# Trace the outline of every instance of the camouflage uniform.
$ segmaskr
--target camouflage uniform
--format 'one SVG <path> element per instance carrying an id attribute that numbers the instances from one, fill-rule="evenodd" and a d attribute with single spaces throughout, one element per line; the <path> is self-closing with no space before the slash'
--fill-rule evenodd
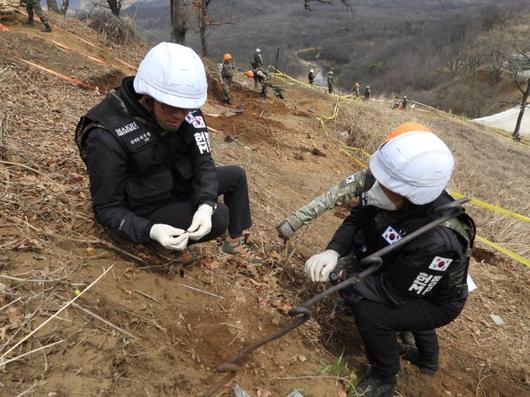
<path id="1" fill-rule="evenodd" d="M 369 86 L 366 86 L 364 93 L 364 100 L 369 100 L 371 96 L 371 90 Z"/>
<path id="2" fill-rule="evenodd" d="M 264 64 L 263 61 L 263 59 L 261 54 L 262 53 L 256 52 L 254 56 L 254 59 L 252 64 L 253 68 L 262 68 Z"/>
<path id="3" fill-rule="evenodd" d="M 225 103 L 230 103 L 231 97 L 231 87 L 233 80 L 234 73 L 232 64 L 228 61 L 224 61 L 222 65 L 221 74 L 223 85 L 223 99 Z"/>
<path id="4" fill-rule="evenodd" d="M 269 79 L 269 75 L 267 71 L 263 69 L 259 68 L 253 70 L 254 74 L 254 81 L 259 83 L 260 85 L 261 83 L 261 90 L 260 95 L 263 97 L 267 97 L 268 87 L 272 86 L 271 85 L 267 80 Z"/>
<path id="5" fill-rule="evenodd" d="M 308 78 L 309 84 L 313 85 L 314 79 L 314 73 L 313 71 L 309 71 L 308 74 Z"/>
<path id="6" fill-rule="evenodd" d="M 26 8 L 28 15 L 27 25 L 33 25 L 34 11 L 40 19 L 44 26 L 43 26 L 42 30 L 46 32 L 51 32 L 51 26 L 50 28 L 48 17 L 44 13 L 41 7 L 39 0 L 25 0 Z"/>
<path id="7" fill-rule="evenodd" d="M 264 64 L 262 56 L 260 52 L 256 52 L 254 55 L 253 62 L 251 63 L 252 67 L 252 69 L 262 69 Z M 259 80 L 255 75 L 254 80 L 254 85 L 255 89 L 257 89 L 259 84 Z"/>
<path id="8" fill-rule="evenodd" d="M 334 81 L 334 77 L 332 73 L 330 72 L 328 72 L 327 79 L 328 89 L 328 93 L 331 94 L 332 94 L 334 90 L 334 85 L 333 87 Z"/>
<path id="9" fill-rule="evenodd" d="M 372 186 L 375 180 L 369 169 L 365 169 L 351 175 L 338 184 L 333 187 L 290 215 L 276 227 L 281 238 L 289 238 L 299 229 L 304 225 L 308 224 L 328 210 L 360 196 Z"/>

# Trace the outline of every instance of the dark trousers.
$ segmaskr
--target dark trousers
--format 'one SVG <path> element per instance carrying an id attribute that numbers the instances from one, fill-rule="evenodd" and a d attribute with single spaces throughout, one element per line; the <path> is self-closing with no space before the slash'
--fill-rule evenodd
<path id="1" fill-rule="evenodd" d="M 243 231 L 249 228 L 252 224 L 250 210 L 247 181 L 245 171 L 241 167 L 235 166 L 217 167 L 219 186 L 219 196 L 223 196 L 224 203 L 219 203 L 217 209 L 213 215 L 212 220 L 212 227 L 211 232 L 197 242 L 201 242 L 213 239 L 225 233 L 227 229 L 231 237 L 237 237 L 241 236 Z M 157 223 L 164 223 L 180 229 L 187 229 L 191 224 L 196 207 L 191 200 L 185 201 L 173 202 L 157 209 L 145 217 Z M 190 244 L 197 243 L 194 241 L 190 240 Z"/>
<path id="2" fill-rule="evenodd" d="M 438 306 L 425 299 L 414 299 L 401 306 L 396 308 L 383 304 L 360 298 L 353 306 L 356 323 L 362 337 L 367 357 L 372 367 L 373 374 L 381 380 L 387 383 L 395 383 L 400 361 L 396 331 L 412 331 L 415 337 L 418 350 L 421 356 L 430 362 L 437 362 L 439 349 L 437 337 L 435 329 L 447 324 L 456 318 L 463 309 L 464 301 Z"/>

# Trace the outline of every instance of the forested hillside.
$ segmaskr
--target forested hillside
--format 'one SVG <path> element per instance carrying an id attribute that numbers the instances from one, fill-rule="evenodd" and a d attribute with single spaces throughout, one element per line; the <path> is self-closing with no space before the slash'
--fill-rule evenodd
<path id="1" fill-rule="evenodd" d="M 310 66 L 326 72 L 329 67 L 335 71 L 337 84 L 344 90 L 349 90 L 354 81 L 372 85 L 373 93 L 408 95 L 418 100 L 473 117 L 477 117 L 512 105 L 517 98 L 509 77 L 503 76 L 500 66 L 514 50 L 509 48 L 513 40 L 512 33 L 526 41 L 530 34 L 527 23 L 530 16 L 530 3 L 519 0 L 480 0 L 353 0 L 354 11 L 353 15 L 337 0 L 330 5 L 312 3 L 312 13 L 304 9 L 304 1 L 263 0 L 259 2 L 247 0 L 211 1 L 209 12 L 215 25 L 208 33 L 209 55 L 218 59 L 226 52 L 231 52 L 240 68 L 248 67 L 254 49 L 258 47 L 262 49 L 269 64 L 276 64 L 275 56 L 279 47 L 278 67 L 292 74 L 302 76 Z M 148 39 L 158 41 L 169 38 L 169 0 L 137 1 L 126 8 L 124 13 L 135 17 Z M 196 16 L 190 8 L 187 42 L 199 51 L 200 47 L 195 21 Z"/>

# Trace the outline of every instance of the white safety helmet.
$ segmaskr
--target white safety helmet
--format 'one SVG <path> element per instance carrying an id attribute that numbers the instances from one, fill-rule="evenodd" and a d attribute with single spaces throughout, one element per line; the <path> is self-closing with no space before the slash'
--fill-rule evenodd
<path id="1" fill-rule="evenodd" d="M 256 51 L 256 53 L 261 53 L 261 52 L 260 48 L 257 48 Z"/>
<path id="2" fill-rule="evenodd" d="M 151 49 L 141 62 L 134 80 L 134 90 L 139 94 L 147 95 L 162 103 L 172 106 L 187 109 L 195 109 L 201 107 L 207 100 L 207 83 L 205 69 L 201 59 L 191 48 L 174 43 L 162 42 Z"/>
<path id="3" fill-rule="evenodd" d="M 314 73 L 314 70 L 312 69 L 309 70 L 311 71 L 309 72 Z"/>
<path id="4" fill-rule="evenodd" d="M 454 166 L 454 159 L 450 150 L 443 141 L 431 132 L 421 131 L 410 131 L 402 133 L 386 142 L 371 156 L 369 164 L 371 172 L 379 183 L 390 190 L 406 198 L 414 204 L 421 205 L 429 203 L 438 198 L 449 182 Z"/>

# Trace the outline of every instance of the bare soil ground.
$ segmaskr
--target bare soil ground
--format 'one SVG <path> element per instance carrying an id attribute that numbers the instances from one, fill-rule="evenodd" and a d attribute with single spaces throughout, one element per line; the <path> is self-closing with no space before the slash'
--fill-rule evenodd
<path id="1" fill-rule="evenodd" d="M 380 103 L 343 102 L 337 121 L 327 121 L 322 129 L 316 117 L 333 114 L 335 99 L 314 89 L 300 87 L 281 81 L 287 100 L 261 99 L 242 77 L 234 89 L 235 106 L 223 106 L 214 72 L 210 73 L 210 100 L 204 108 L 209 125 L 219 132 L 212 134 L 213 153 L 218 164 L 241 164 L 248 172 L 254 221 L 252 238 L 267 264 L 255 269 L 221 254 L 214 241 L 197 249 L 205 259 L 192 269 L 180 269 L 164 263 L 138 247 L 119 247 L 143 259 L 143 267 L 108 247 L 113 243 L 95 223 L 91 212 L 87 178 L 72 137 L 78 118 L 101 99 L 105 90 L 133 71 L 121 61 L 136 65 L 147 48 L 141 44 L 125 48 L 104 45 L 92 31 L 77 21 L 53 17 L 55 30 L 50 36 L 22 25 L 22 18 L 0 36 L 0 95 L 3 99 L 0 115 L 0 355 L 11 358 L 53 343 L 57 344 L 0 367 L 0 396 L 198 396 L 220 377 L 214 368 L 254 338 L 272 332 L 287 321 L 286 310 L 322 289 L 305 282 L 302 270 L 305 259 L 325 246 L 346 210 L 328 212 L 284 247 L 275 234 L 274 225 L 298 207 L 359 168 L 343 150 L 342 138 L 370 152 L 388 129 L 409 118 L 429 124 L 439 132 L 455 151 L 458 162 L 453 189 L 528 215 L 530 206 L 528 150 L 468 122 L 423 112 L 393 112 Z M 480 289 L 472 295 L 461 317 L 440 331 L 442 368 L 433 379 L 421 375 L 410 365 L 403 363 L 398 386 L 400 396 L 530 396 L 529 306 L 530 286 L 529 269 L 479 245 L 474 254 L 471 272 Z M 283 397 L 297 387 L 308 397 L 344 396 L 345 384 L 321 370 L 344 352 L 351 368 L 360 377 L 367 365 L 353 321 L 335 312 L 332 298 L 314 309 L 314 319 L 290 334 L 256 352 L 234 380 L 254 396 Z M 471 206 L 481 234 L 527 256 L 529 248 L 529 227 Z M 19 57 L 99 87 L 95 90 L 83 90 L 19 60 Z M 71 306 L 6 355 L 6 353 L 79 293 L 78 306 Z M 501 315 L 507 325 L 495 326 L 489 314 Z M 111 265 L 113 269 L 90 289 L 85 289 Z M 122 330 L 117 330 L 81 309 L 85 308 Z M 233 396 L 230 385 L 220 391 L 219 396 Z M 71 49 L 61 50 L 52 39 Z M 103 65 L 85 55 L 110 63 Z"/>

